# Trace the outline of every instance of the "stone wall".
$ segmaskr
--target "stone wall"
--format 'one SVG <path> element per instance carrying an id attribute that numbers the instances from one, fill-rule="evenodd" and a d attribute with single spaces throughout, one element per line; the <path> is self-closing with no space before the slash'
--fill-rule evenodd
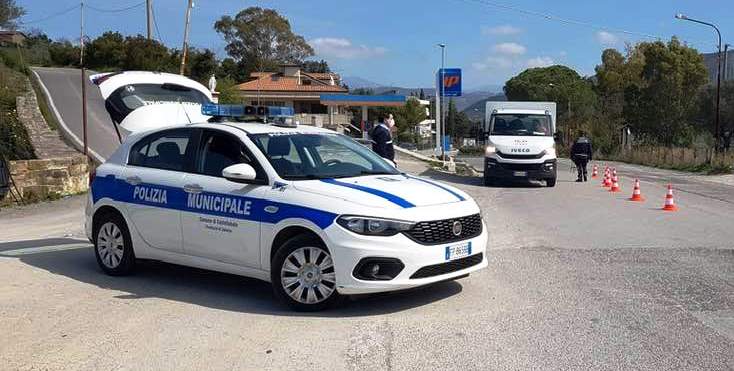
<path id="1" fill-rule="evenodd" d="M 25 126 L 37 157 L 41 159 L 76 156 L 78 152 L 64 142 L 58 132 L 49 128 L 38 106 L 38 99 L 31 85 L 29 80 L 26 80 L 26 91 L 23 95 L 16 97 L 16 104 L 19 121 Z"/>
<path id="2" fill-rule="evenodd" d="M 18 190 L 24 199 L 33 200 L 52 198 L 84 192 L 88 189 L 88 165 L 84 155 L 74 155 L 76 156 L 58 158 L 10 161 L 10 167 L 11 175 Z M 6 200 L 12 200 L 11 196 L 7 195 Z"/>
<path id="3" fill-rule="evenodd" d="M 84 156 L 66 144 L 60 137 L 58 132 L 49 128 L 38 107 L 37 98 L 28 80 L 26 94 L 16 98 L 18 116 L 28 132 L 33 146 L 38 159 L 10 161 L 9 166 L 12 178 L 17 188 L 24 200 L 32 201 L 57 198 L 61 196 L 85 192 L 88 188 L 88 180 L 89 164 Z M 9 192 L 4 199 L 0 199 L 0 204 L 12 203 L 14 199 Z"/>

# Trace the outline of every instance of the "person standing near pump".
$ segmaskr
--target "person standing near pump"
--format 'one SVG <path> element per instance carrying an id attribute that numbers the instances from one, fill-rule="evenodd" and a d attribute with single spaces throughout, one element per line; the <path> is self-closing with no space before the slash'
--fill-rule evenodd
<path id="1" fill-rule="evenodd" d="M 592 158 L 592 146 L 590 141 L 586 136 L 585 132 L 580 131 L 579 136 L 574 143 L 571 149 L 571 158 L 577 167 L 578 175 L 576 182 L 588 181 L 587 170 L 587 164 Z"/>
<path id="2" fill-rule="evenodd" d="M 372 130 L 370 134 L 372 141 L 373 141 L 372 146 L 373 151 L 382 157 L 394 162 L 394 156 L 395 158 L 392 136 L 390 129 L 385 122 L 385 119 L 382 115 L 378 120 L 378 124 Z"/>

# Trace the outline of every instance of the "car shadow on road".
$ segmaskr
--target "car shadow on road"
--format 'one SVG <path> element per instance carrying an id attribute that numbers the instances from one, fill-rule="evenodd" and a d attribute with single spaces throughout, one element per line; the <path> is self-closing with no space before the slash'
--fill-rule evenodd
<path id="1" fill-rule="evenodd" d="M 419 174 L 420 176 L 448 183 L 460 184 L 472 186 L 484 187 L 482 176 L 474 176 L 454 174 L 447 173 L 431 169 L 427 169 Z M 538 181 L 518 180 L 514 181 L 509 181 L 501 182 L 496 185 L 486 187 L 491 188 L 543 188 L 545 185 Z"/>
<path id="2" fill-rule="evenodd" d="M 416 289 L 392 293 L 368 295 L 350 298 L 338 306 L 329 310 L 313 313 L 298 313 L 279 303 L 273 295 L 270 284 L 256 279 L 158 262 L 140 261 L 133 276 L 113 277 L 104 274 L 98 266 L 90 244 L 90 248 L 77 248 L 65 250 L 34 253 L 16 256 L 24 263 L 41 269 L 104 289 L 120 291 L 115 297 L 120 299 L 133 300 L 148 298 L 157 298 L 188 303 L 227 311 L 287 316 L 336 317 L 357 317 L 387 314 L 412 309 L 446 299 L 461 292 L 463 287 L 456 281 L 444 282 Z"/>

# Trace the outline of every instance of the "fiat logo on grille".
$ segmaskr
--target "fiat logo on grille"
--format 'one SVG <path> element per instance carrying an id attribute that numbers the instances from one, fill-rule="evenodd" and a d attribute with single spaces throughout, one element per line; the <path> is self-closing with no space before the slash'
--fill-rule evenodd
<path id="1" fill-rule="evenodd" d="M 461 235 L 463 227 L 460 221 L 456 221 L 453 223 L 452 230 L 453 234 L 456 236 L 457 236 Z"/>

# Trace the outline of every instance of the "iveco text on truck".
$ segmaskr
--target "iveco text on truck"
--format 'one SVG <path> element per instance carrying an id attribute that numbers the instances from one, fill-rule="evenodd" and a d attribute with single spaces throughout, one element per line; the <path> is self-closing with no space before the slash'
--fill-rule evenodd
<path id="1" fill-rule="evenodd" d="M 549 187 L 555 187 L 557 170 L 554 135 L 556 128 L 556 102 L 487 102 L 483 127 L 486 144 L 484 164 L 484 185 L 493 185 L 501 180 L 525 179 L 530 180 L 544 180 Z"/>

